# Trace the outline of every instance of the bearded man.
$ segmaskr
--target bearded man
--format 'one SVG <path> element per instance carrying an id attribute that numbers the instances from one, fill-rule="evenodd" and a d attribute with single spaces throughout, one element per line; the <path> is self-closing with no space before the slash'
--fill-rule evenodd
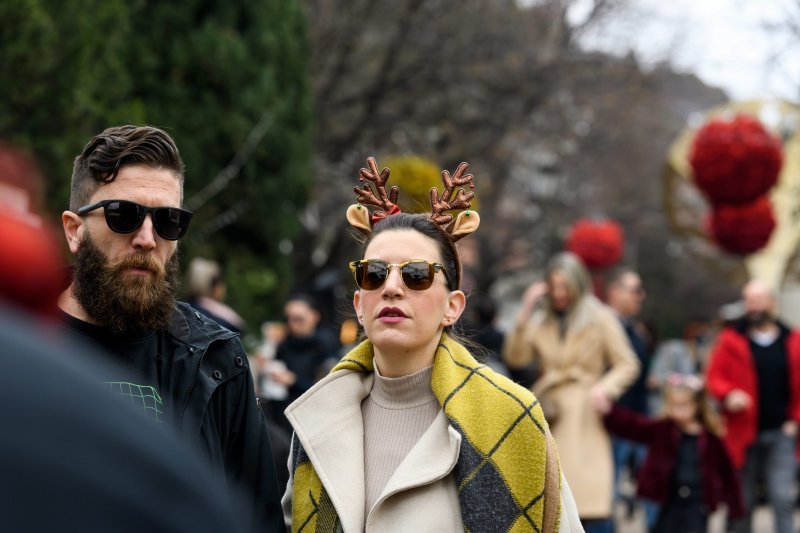
<path id="1" fill-rule="evenodd" d="M 734 464 L 740 469 L 746 514 L 735 526 L 735 532 L 749 532 L 759 478 L 765 481 L 769 503 L 775 515 L 775 529 L 777 533 L 793 532 L 793 489 L 796 467 L 795 457 L 800 407 L 800 333 L 791 330 L 776 319 L 777 299 L 765 282 L 754 280 L 745 285 L 742 292 L 747 316 L 738 324 L 723 330 L 711 353 L 707 376 L 709 390 L 718 399 L 726 425 L 725 441 Z"/>
<path id="2" fill-rule="evenodd" d="M 257 404 L 247 358 L 238 336 L 186 305 L 176 301 L 178 263 L 177 242 L 186 233 L 193 213 L 182 209 L 184 166 L 174 142 L 166 132 L 152 127 L 122 126 L 109 128 L 92 139 L 75 161 L 71 185 L 70 208 L 61 215 L 68 246 L 75 256 L 73 280 L 58 302 L 70 331 L 101 348 L 123 366 L 117 374 L 104 376 L 108 388 L 148 414 L 157 423 L 171 424 L 204 451 L 213 466 L 224 474 L 235 495 L 251 499 L 253 513 L 251 521 L 254 530 L 283 531 L 277 483 L 265 421 Z"/>

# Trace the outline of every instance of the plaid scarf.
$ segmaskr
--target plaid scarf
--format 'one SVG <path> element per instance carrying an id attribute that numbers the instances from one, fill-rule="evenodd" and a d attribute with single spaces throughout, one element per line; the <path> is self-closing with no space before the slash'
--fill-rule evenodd
<path id="1" fill-rule="evenodd" d="M 532 393 L 477 362 L 464 347 L 443 334 L 434 359 L 431 384 L 434 393 L 453 427 L 461 434 L 462 440 L 458 460 L 454 470 L 462 518 L 466 531 L 529 531 L 553 533 L 557 531 L 560 511 L 560 470 L 554 445 L 538 402 Z M 342 531 L 336 511 L 308 457 L 295 435 L 292 441 L 293 467 L 292 531 L 324 532 Z M 369 341 L 364 341 L 344 357 L 331 371 L 373 372 L 373 347 Z"/>

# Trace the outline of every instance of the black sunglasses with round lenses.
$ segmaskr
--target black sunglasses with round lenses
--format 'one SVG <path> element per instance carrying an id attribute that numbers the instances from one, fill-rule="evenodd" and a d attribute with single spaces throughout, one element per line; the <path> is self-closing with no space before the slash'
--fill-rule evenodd
<path id="1" fill-rule="evenodd" d="M 442 264 L 421 260 L 411 260 L 396 264 L 390 264 L 379 260 L 367 259 L 365 260 L 353 261 L 349 263 L 350 268 L 354 275 L 356 283 L 360 289 L 373 290 L 380 288 L 387 280 L 391 267 L 399 267 L 403 283 L 407 288 L 417 291 L 425 290 L 431 287 L 436 273 L 442 272 L 451 287 L 451 282 Z"/>
<path id="2" fill-rule="evenodd" d="M 112 231 L 123 234 L 128 234 L 137 230 L 142 224 L 147 214 L 151 212 L 154 229 L 165 240 L 177 240 L 184 236 L 194 213 L 183 209 L 172 207 L 152 207 L 144 206 L 134 202 L 125 200 L 104 200 L 94 204 L 82 207 L 77 210 L 78 216 L 85 216 L 90 212 L 102 207 L 107 225 Z"/>

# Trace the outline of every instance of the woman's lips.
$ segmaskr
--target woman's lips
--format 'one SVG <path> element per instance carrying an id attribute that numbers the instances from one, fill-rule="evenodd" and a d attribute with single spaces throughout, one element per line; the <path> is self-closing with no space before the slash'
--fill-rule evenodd
<path id="1" fill-rule="evenodd" d="M 385 307 L 379 312 L 378 316 L 378 320 L 385 323 L 397 323 L 402 321 L 406 319 L 407 317 L 403 311 L 398 308 L 392 307 Z"/>

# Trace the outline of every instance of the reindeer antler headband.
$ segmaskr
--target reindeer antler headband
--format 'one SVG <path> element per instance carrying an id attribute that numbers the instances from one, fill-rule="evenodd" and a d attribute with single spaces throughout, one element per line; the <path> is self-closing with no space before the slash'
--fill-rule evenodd
<path id="1" fill-rule="evenodd" d="M 434 187 L 430 190 L 431 213 L 429 218 L 446 232 L 456 241 L 474 232 L 479 226 L 480 218 L 477 212 L 470 211 L 471 201 L 475 196 L 473 192 L 467 192 L 460 186 L 467 185 L 473 189 L 473 176 L 466 173 L 469 164 L 462 162 L 452 176 L 446 169 L 442 171 L 444 190 L 440 193 L 438 188 Z M 368 182 L 361 187 L 354 187 L 358 203 L 350 206 L 347 211 L 347 220 L 354 227 L 366 235 L 370 234 L 375 224 L 385 217 L 400 213 L 397 203 L 399 188 L 393 185 L 387 194 L 386 186 L 390 173 L 390 169 L 386 168 L 379 172 L 375 159 L 371 157 L 366 160 L 369 169 L 361 168 L 359 180 L 374 183 L 375 192 Z M 455 218 L 449 211 L 463 209 Z M 366 206 L 377 208 L 371 215 Z"/>

